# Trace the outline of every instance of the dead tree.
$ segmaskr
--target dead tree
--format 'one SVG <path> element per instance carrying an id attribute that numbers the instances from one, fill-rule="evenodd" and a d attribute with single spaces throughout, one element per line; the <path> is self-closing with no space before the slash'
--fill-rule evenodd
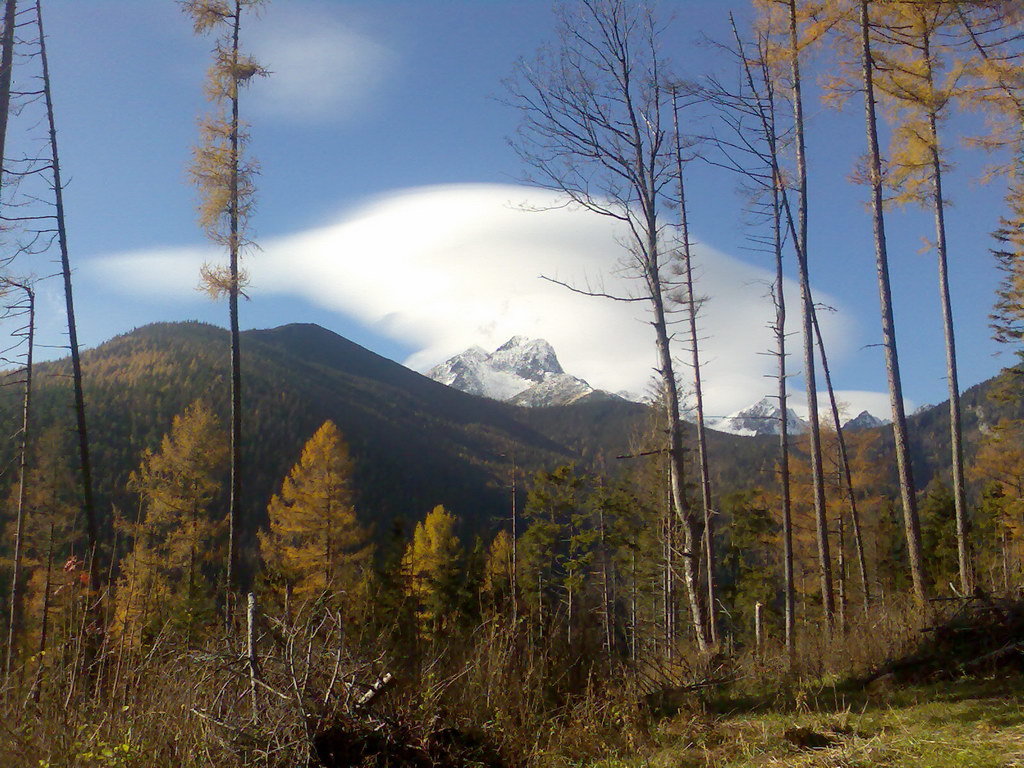
<path id="1" fill-rule="evenodd" d="M 28 457 L 30 448 L 32 404 L 32 386 L 35 316 L 35 292 L 31 282 L 4 278 L 0 284 L 0 288 L 8 288 L 24 295 L 9 306 L 9 313 L 26 317 L 25 325 L 12 334 L 21 340 L 18 345 L 24 344 L 23 414 L 20 435 L 20 448 L 17 505 L 15 516 L 15 532 L 9 607 L 8 633 L 4 669 L 5 681 L 9 683 L 21 626 L 22 612 L 23 586 L 21 582 L 21 572 L 26 514 L 26 498 L 28 483 Z"/>
<path id="2" fill-rule="evenodd" d="M 686 309 L 693 380 L 701 496 L 704 513 L 705 566 L 708 607 L 709 635 L 712 644 L 718 644 L 719 636 L 716 609 L 717 602 L 715 568 L 716 563 L 712 495 L 705 423 L 699 340 L 697 323 L 700 300 L 696 297 L 690 233 L 686 202 L 684 175 L 683 143 L 679 120 L 678 88 L 674 86 L 670 88 L 672 101 L 675 167 L 678 187 L 679 225 L 682 260 L 683 297 Z"/>
<path id="3" fill-rule="evenodd" d="M 42 70 L 42 79 L 48 126 L 54 208 L 54 218 L 62 272 L 72 373 L 72 378 L 81 479 L 82 500 L 89 552 L 88 565 L 91 589 L 99 588 L 99 526 L 93 498 L 92 471 L 83 386 L 81 363 L 73 296 L 72 277 L 63 199 L 63 187 L 57 139 L 57 133 L 41 6 L 41 0 L 36 0 L 35 10 L 39 39 L 39 53 Z"/>
<path id="4" fill-rule="evenodd" d="M 628 240 L 622 266 L 643 288 L 634 295 L 615 295 L 599 290 L 573 289 L 592 296 L 644 302 L 650 308 L 670 453 L 673 506 L 682 526 L 684 550 L 683 575 L 691 607 L 696 643 L 701 652 L 710 647 L 706 605 L 700 582 L 703 522 L 687 500 L 685 489 L 683 432 L 666 300 L 669 286 L 663 272 L 672 254 L 663 244 L 664 212 L 672 179 L 670 140 L 667 131 L 670 103 L 663 83 L 668 81 L 659 49 L 658 28 L 649 5 L 620 0 L 582 0 L 561 9 L 558 44 L 532 64 L 521 62 L 509 85 L 510 101 L 522 115 L 515 147 L 532 173 L 529 180 L 558 192 L 579 207 L 622 223 Z"/>
<path id="5" fill-rule="evenodd" d="M 740 175 L 747 183 L 746 189 L 753 201 L 756 224 L 770 227 L 771 236 L 751 235 L 754 245 L 771 253 L 775 269 L 775 279 L 770 292 L 776 313 L 770 327 L 776 340 L 777 392 L 780 413 L 779 436 L 779 474 L 783 543 L 783 571 L 786 648 L 791 655 L 795 650 L 796 609 L 793 564 L 793 536 L 788 414 L 786 303 L 784 287 L 784 205 L 786 193 L 780 159 L 785 140 L 777 123 L 777 95 L 767 56 L 767 41 L 762 34 L 756 42 L 757 53 L 749 60 L 734 24 L 735 48 L 722 45 L 720 49 L 737 60 L 743 73 L 740 89 L 728 88 L 715 78 L 709 78 L 701 94 L 718 112 L 727 133 L 713 132 L 708 141 L 719 150 L 720 158 L 710 162 Z"/>

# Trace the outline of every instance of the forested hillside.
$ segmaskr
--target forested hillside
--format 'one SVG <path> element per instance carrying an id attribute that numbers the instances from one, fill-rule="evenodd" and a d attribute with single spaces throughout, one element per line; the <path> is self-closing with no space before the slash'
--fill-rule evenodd
<path id="1" fill-rule="evenodd" d="M 265 524 L 266 504 L 310 435 L 327 419 L 337 423 L 355 458 L 354 482 L 360 515 L 383 535 L 397 518 L 410 525 L 438 503 L 458 512 L 467 533 L 490 533 L 508 514 L 513 463 L 520 478 L 519 493 L 525 500 L 526 481 L 536 470 L 570 462 L 612 476 L 628 475 L 655 458 L 641 455 L 657 446 L 656 418 L 650 407 L 611 397 L 597 397 L 566 406 L 523 409 L 450 389 L 313 324 L 244 332 L 247 416 L 253 435 L 245 444 L 244 457 L 253 474 L 246 505 L 245 539 L 251 547 L 256 529 Z M 148 325 L 82 354 L 90 414 L 94 424 L 93 444 L 98 505 L 131 510 L 137 502 L 126 483 L 146 449 L 155 450 L 173 418 L 198 399 L 223 412 L 228 398 L 222 370 L 226 348 L 224 330 L 197 322 Z M 725 494 L 771 485 L 778 440 L 773 436 L 741 437 L 710 431 L 709 438 L 715 484 Z M 915 470 L 924 488 L 935 475 L 948 477 L 948 412 L 941 403 L 911 417 Z M 39 430 L 59 424 L 71 452 L 72 430 L 67 360 L 38 365 L 36 403 Z M 967 459 L 973 460 L 981 437 L 1002 418 L 1020 418 L 1024 407 L 1016 398 L 990 398 L 996 383 L 987 381 L 964 392 Z M 890 428 L 881 427 L 854 435 L 871 456 L 884 492 L 895 492 Z M 0 415 L 13 432 L 20 408 L 16 391 L 9 388 Z M 13 467 L 15 445 L 7 443 L 3 461 Z M 691 447 L 695 438 L 692 425 L 686 425 Z"/>
<path id="2" fill-rule="evenodd" d="M 264 524 L 266 505 L 308 438 L 327 419 L 335 420 L 356 457 L 357 502 L 366 518 L 385 531 L 394 517 L 414 520 L 438 502 L 449 505 L 483 527 L 506 506 L 507 493 L 496 487 L 515 453 L 523 466 L 542 466 L 574 459 L 572 450 L 518 420 L 518 409 L 451 390 L 316 326 L 304 325 L 244 333 L 247 422 L 251 431 L 242 452 L 252 474 L 245 500 L 247 537 L 252 543 L 256 527 Z M 225 330 L 208 325 L 185 323 L 146 326 L 82 354 L 92 424 L 98 503 L 132 509 L 136 501 L 126 492 L 126 481 L 146 449 L 156 449 L 174 417 L 196 400 L 205 399 L 216 412 L 225 412 L 228 392 L 223 372 L 227 349 Z M 67 361 L 38 366 L 37 412 L 40 429 L 60 422 L 72 441 Z M 3 402 L 4 423 L 14 426 L 19 409 L 15 392 Z M 7 466 L 12 462 L 15 445 L 4 445 Z"/>

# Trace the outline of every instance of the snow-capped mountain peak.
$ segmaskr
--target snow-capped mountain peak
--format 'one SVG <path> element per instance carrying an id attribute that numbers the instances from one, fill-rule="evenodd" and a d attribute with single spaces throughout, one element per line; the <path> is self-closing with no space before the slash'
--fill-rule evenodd
<path id="1" fill-rule="evenodd" d="M 710 419 L 707 424 L 712 429 L 737 435 L 747 436 L 779 434 L 781 411 L 774 399 L 766 397 L 754 404 L 722 418 Z M 804 433 L 809 425 L 791 409 L 787 409 L 787 425 L 789 434 L 796 435 Z"/>
<path id="2" fill-rule="evenodd" d="M 868 411 L 864 410 L 855 417 L 847 421 L 843 426 L 843 430 L 855 430 L 875 428 L 890 423 L 886 420 L 875 416 Z"/>
<path id="3" fill-rule="evenodd" d="M 522 336 L 514 336 L 495 350 L 488 358 L 492 367 L 512 373 L 532 381 L 541 381 L 545 374 L 565 374 L 563 369 L 552 346 L 544 339 L 532 339 Z"/>
<path id="4" fill-rule="evenodd" d="M 451 358 L 427 372 L 427 376 L 441 383 L 468 393 L 528 406 L 563 405 L 595 391 L 586 381 L 565 373 L 552 346 L 546 340 L 514 336 L 490 354 L 477 345 Z"/>

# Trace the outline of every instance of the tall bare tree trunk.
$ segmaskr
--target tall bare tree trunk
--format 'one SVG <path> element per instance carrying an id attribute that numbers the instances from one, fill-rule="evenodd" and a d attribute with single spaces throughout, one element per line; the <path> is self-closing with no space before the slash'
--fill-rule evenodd
<path id="1" fill-rule="evenodd" d="M 909 444 L 899 365 L 888 264 L 883 205 L 881 155 L 879 147 L 874 89 L 874 64 L 871 50 L 869 0 L 860 0 L 860 18 L 862 73 L 865 96 L 865 111 L 872 194 L 871 203 L 881 310 L 883 339 L 890 396 L 898 475 L 903 509 L 904 522 L 914 593 L 919 604 L 925 606 L 928 596 L 928 583 L 922 556 L 920 527 L 912 468 L 910 463 Z"/>
<path id="2" fill-rule="evenodd" d="M 4 170 L 6 138 L 10 110 L 11 90 L 11 84 L 13 69 L 13 54 L 14 50 L 17 6 L 16 0 L 5 0 L 4 9 L 4 25 L 2 35 L 0 35 L 0 178 Z"/>
<path id="3" fill-rule="evenodd" d="M 56 126 L 41 6 L 41 0 L 36 0 L 36 10 L 45 103 L 47 111 L 53 178 L 53 190 L 55 198 L 55 214 L 62 270 L 71 362 L 82 486 L 82 502 L 87 531 L 88 559 L 88 570 L 91 589 L 98 590 L 99 586 L 98 548 L 99 526 L 93 499 L 92 472 L 83 387 L 81 364 L 73 299 L 72 276 L 69 257 Z"/>
<path id="4" fill-rule="evenodd" d="M 23 285 L 8 281 L 12 286 L 25 290 L 28 318 L 26 333 L 27 346 L 23 398 L 23 414 L 19 466 L 19 484 L 15 525 L 15 532 L 9 612 L 8 634 L 5 658 L 4 673 L 5 682 L 9 685 L 16 646 L 20 636 L 22 613 L 22 595 L 21 572 L 26 509 L 26 497 L 28 482 L 28 458 L 30 442 L 35 313 L 35 292 L 27 282 Z"/>
<path id="5" fill-rule="evenodd" d="M 518 529 L 518 515 L 516 494 L 517 490 L 516 465 L 515 455 L 512 460 L 511 495 L 511 575 L 512 611 L 513 627 L 518 625 L 519 606 L 518 563 L 518 545 L 517 541 Z"/>
<path id="6" fill-rule="evenodd" d="M 670 443 L 670 477 L 673 507 L 682 527 L 684 552 L 682 565 L 683 577 L 690 603 L 696 641 L 699 652 L 706 652 L 710 644 L 707 629 L 707 620 L 703 590 L 700 584 L 700 568 L 702 537 L 702 526 L 685 496 L 684 451 L 677 385 L 666 321 L 660 278 L 655 268 L 647 277 L 654 287 L 651 293 L 655 316 L 654 323 L 659 363 L 659 371 L 663 388 Z M 653 236 L 649 245 L 652 253 L 657 253 L 657 240 Z"/>
<path id="7" fill-rule="evenodd" d="M 51 520 L 49 527 L 43 594 L 40 619 L 40 635 L 38 651 L 38 664 L 32 693 L 34 702 L 38 702 L 41 696 L 42 680 L 45 663 L 48 638 L 50 598 L 54 542 L 54 524 Z"/>
<path id="8" fill-rule="evenodd" d="M 801 315 L 804 359 L 804 372 L 810 433 L 810 454 L 820 579 L 826 624 L 831 627 L 835 611 L 822 461 L 812 321 L 814 310 L 809 278 L 808 255 L 808 186 L 797 23 L 796 0 L 789 0 L 790 59 L 792 81 L 798 192 L 798 222 L 797 243 L 798 269 L 801 297 Z"/>
<path id="9" fill-rule="evenodd" d="M 953 492 L 955 508 L 959 575 L 961 592 L 966 595 L 973 589 L 973 573 L 969 546 L 963 458 L 961 409 L 958 379 L 955 337 L 948 275 L 947 244 L 942 187 L 942 171 L 936 110 L 928 107 L 929 153 L 933 183 L 932 198 L 935 222 L 939 285 L 946 353 L 950 424 Z M 926 65 L 926 79 L 929 93 L 934 93 L 934 75 L 931 63 L 931 34 L 926 30 L 923 36 L 923 59 Z"/>
<path id="10" fill-rule="evenodd" d="M 847 582 L 845 547 L 845 529 L 844 518 L 841 514 L 837 516 L 838 549 L 837 558 L 837 574 L 838 594 L 837 609 L 840 632 L 845 633 L 847 629 L 847 610 L 848 602 L 846 582 Z M 842 484 L 842 478 L 837 474 L 837 482 Z"/>
<path id="11" fill-rule="evenodd" d="M 229 259 L 229 293 L 231 388 L 230 429 L 230 491 L 228 521 L 228 551 L 227 555 L 225 608 L 227 623 L 231 621 L 235 591 L 238 586 L 238 545 L 240 529 L 240 512 L 242 489 L 242 383 L 240 361 L 240 334 L 238 310 L 240 287 L 239 260 L 240 241 L 239 234 L 239 193 L 238 184 L 239 144 L 239 89 L 236 81 L 231 100 L 230 161 Z M 232 68 L 236 69 L 238 64 L 240 23 L 242 7 L 241 0 L 235 0 L 232 35 Z"/>
<path id="12" fill-rule="evenodd" d="M 781 226 L 781 207 L 779 197 L 782 182 L 774 172 L 773 197 L 773 242 L 776 266 L 775 297 L 776 310 L 775 327 L 777 350 L 777 393 L 780 411 L 779 454 L 779 477 L 782 501 L 783 557 L 785 620 L 785 642 L 787 651 L 791 659 L 795 651 L 795 592 L 793 562 L 793 536 L 789 454 L 788 417 L 788 394 L 786 356 L 786 305 L 784 293 L 783 250 Z"/>
<path id="13" fill-rule="evenodd" d="M 713 644 L 719 643 L 719 632 L 716 617 L 716 607 L 715 548 L 712 497 L 704 414 L 703 392 L 697 323 L 698 304 L 695 293 L 683 171 L 682 147 L 677 90 L 671 88 L 674 128 L 676 170 L 678 183 L 678 196 L 685 290 L 687 298 L 688 324 L 696 413 L 696 422 L 701 493 L 704 513 L 704 532 L 706 585 L 707 589 L 709 641 Z"/>

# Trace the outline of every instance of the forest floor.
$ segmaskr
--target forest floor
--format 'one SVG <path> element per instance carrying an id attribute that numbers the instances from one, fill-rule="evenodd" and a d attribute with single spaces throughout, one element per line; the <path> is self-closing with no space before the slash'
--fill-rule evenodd
<path id="1" fill-rule="evenodd" d="M 605 760 L 587 764 L 587 768 L 752 768 L 756 766 L 793 766 L 823 768 L 913 767 L 920 768 L 1024 768 L 1024 676 L 1013 674 L 990 679 L 969 679 L 925 685 L 852 692 L 833 685 L 806 689 L 784 701 L 728 700 L 712 701 L 702 715 L 682 714 L 657 726 L 655 741 L 641 758 Z"/>

